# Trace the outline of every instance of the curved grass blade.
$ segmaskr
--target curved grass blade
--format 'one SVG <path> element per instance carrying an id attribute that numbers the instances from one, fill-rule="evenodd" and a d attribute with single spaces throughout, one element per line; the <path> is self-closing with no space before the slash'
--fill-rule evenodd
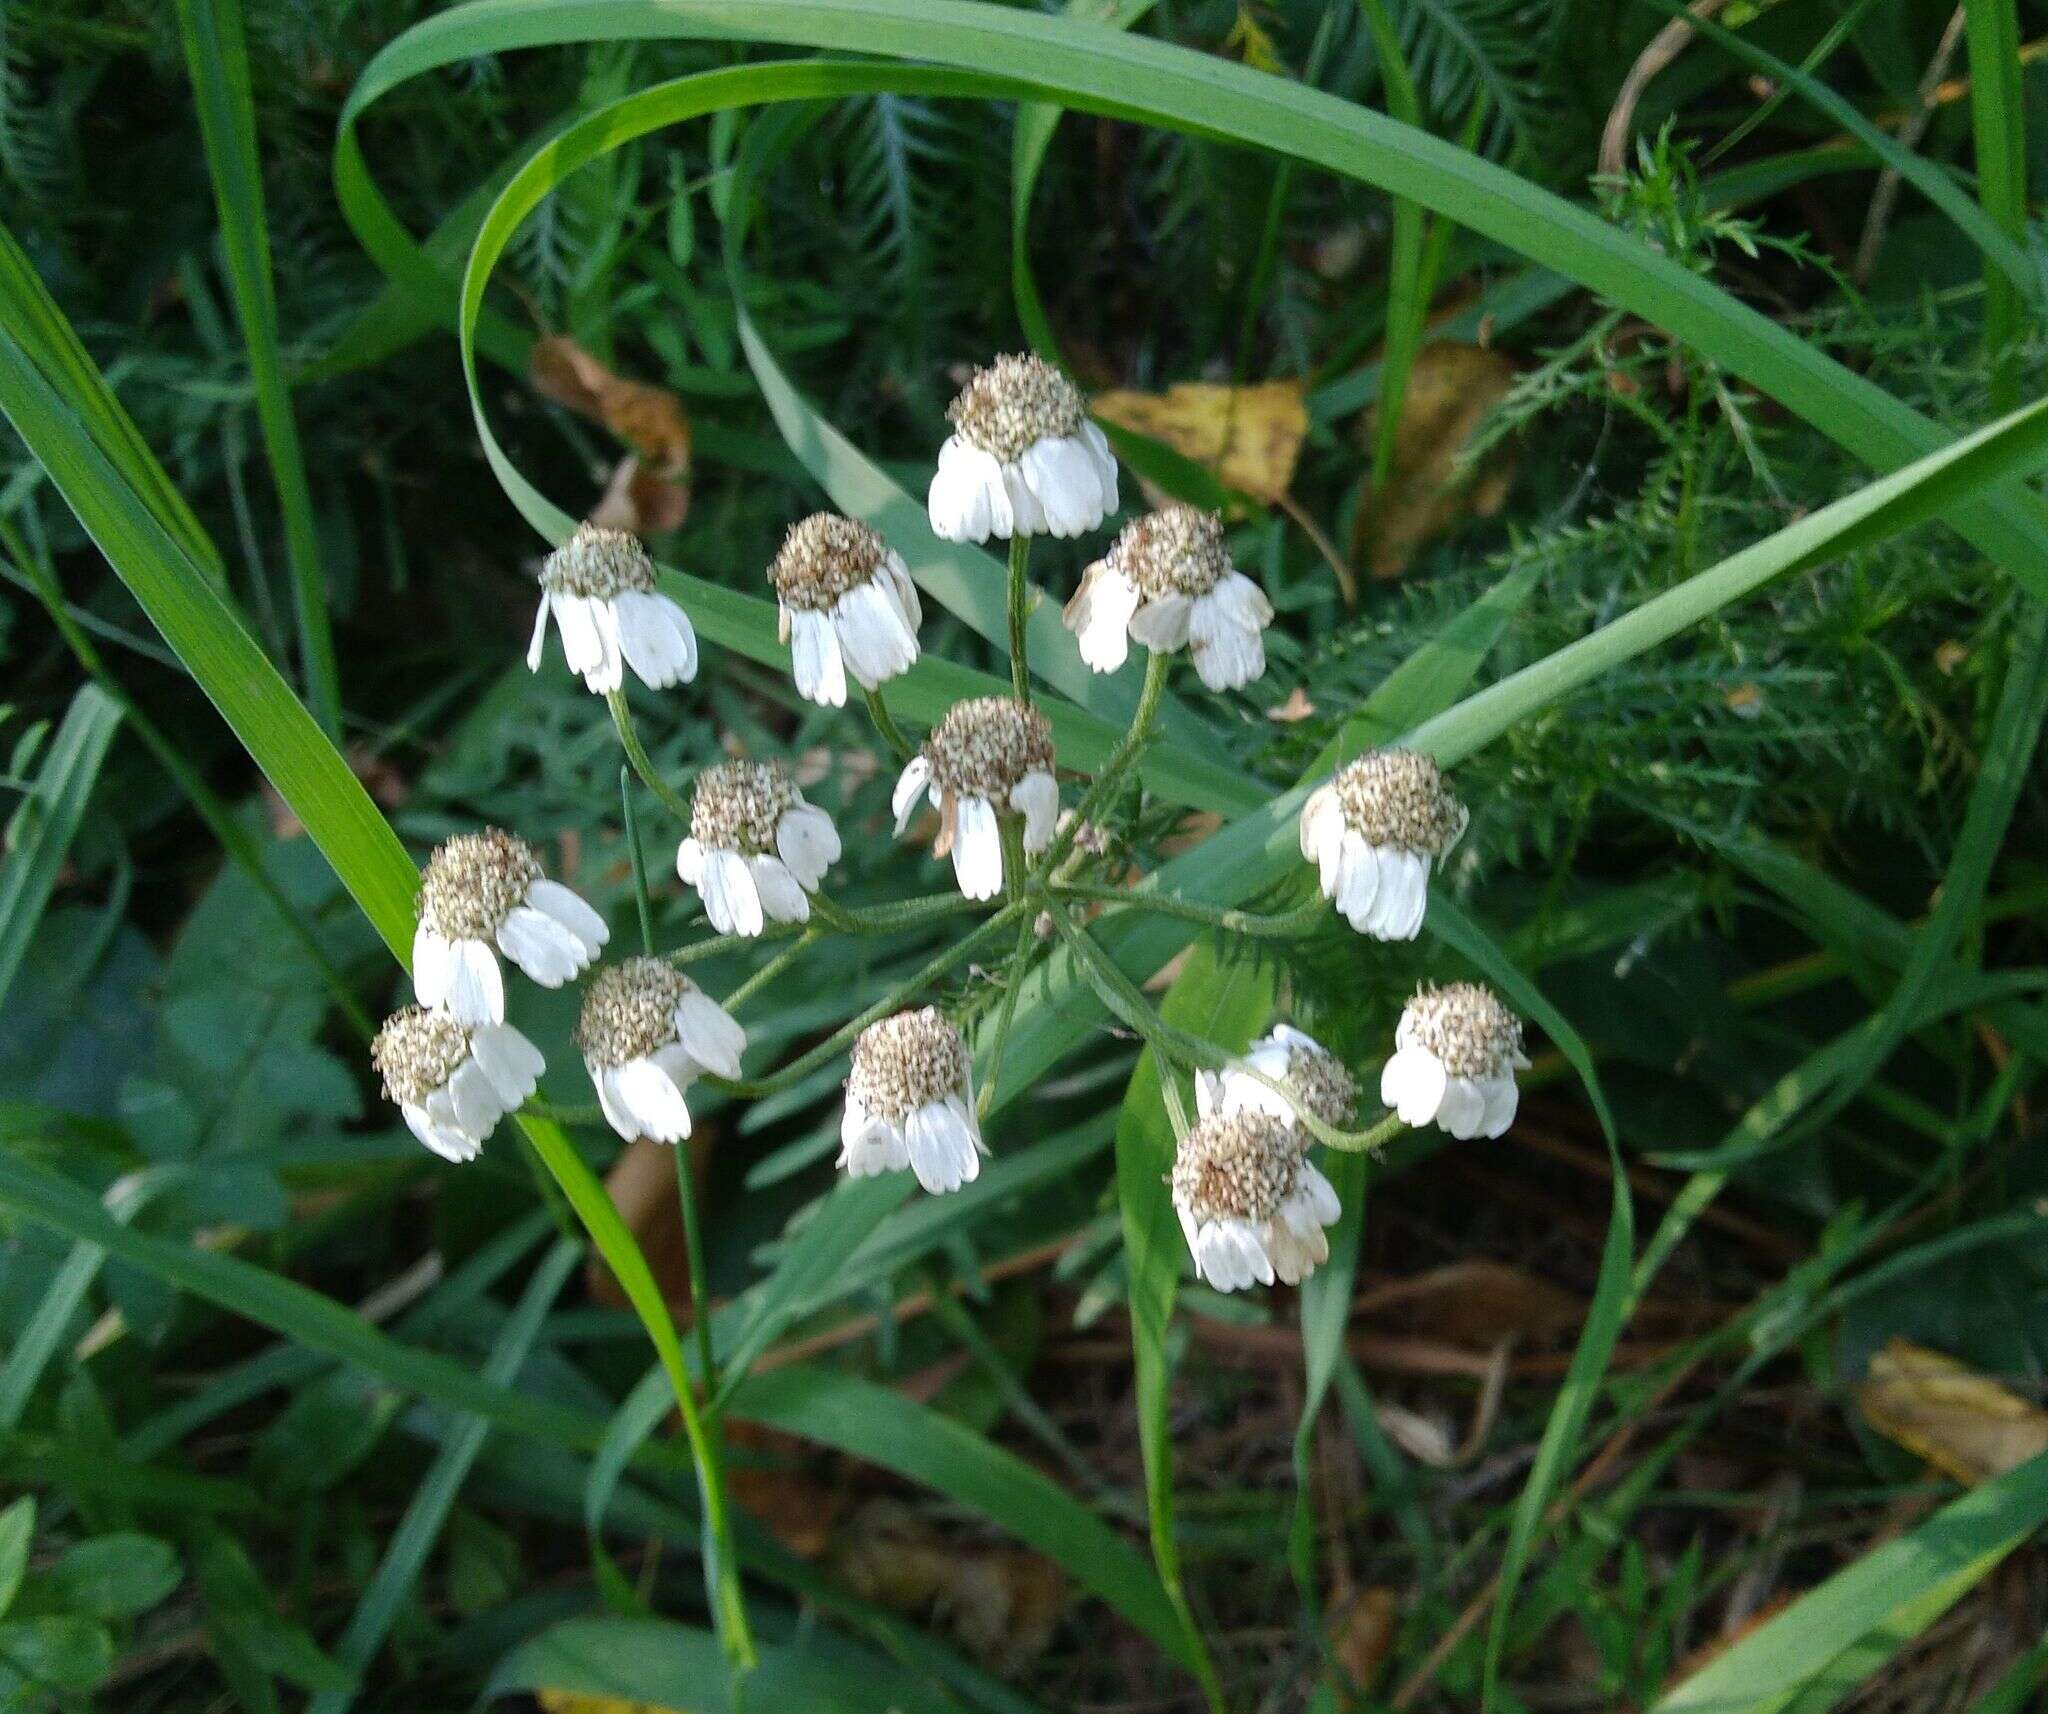
<path id="1" fill-rule="evenodd" d="M 387 271 L 433 271 L 371 180 L 355 132 L 361 113 L 391 87 L 438 65 L 483 54 L 576 41 L 684 38 L 753 41 L 935 61 L 988 75 L 992 83 L 964 79 L 954 93 L 1041 100 L 1271 150 L 1412 199 L 1641 315 L 1757 387 L 1868 464 L 1885 470 L 1937 451 L 1948 438 L 1941 428 L 1756 310 L 1599 218 L 1470 153 L 1318 91 L 1166 43 L 1086 23 L 962 0 L 821 0 L 799 7 L 759 0 L 472 0 L 414 25 L 368 64 L 343 109 L 334 157 L 337 194 L 359 238 Z M 1960 531 L 2033 593 L 2048 598 L 2048 502 L 2014 487 L 1957 500 L 1952 520 Z M 941 92 L 907 67 L 886 88 Z M 803 68 L 785 64 L 773 70 L 800 79 Z"/>
<path id="2" fill-rule="evenodd" d="M 2024 250 L 2027 228 L 2025 104 L 2015 0 L 1965 0 L 1966 34 L 1979 198 L 1986 220 Z M 2018 397 L 2015 347 L 2023 331 L 2022 302 L 2042 303 L 2043 293 L 2038 266 L 2031 271 L 2031 285 L 2013 282 L 1987 253 L 1985 271 L 1984 349 L 1992 368 L 1992 409 L 2011 409 Z"/>
<path id="3" fill-rule="evenodd" d="M 291 574 L 304 683 L 315 717 L 330 737 L 340 732 L 341 705 L 312 496 L 282 359 L 241 0 L 178 0 L 178 17 L 221 224 L 220 236 L 248 358 L 257 411 L 283 519 L 286 556 Z"/>

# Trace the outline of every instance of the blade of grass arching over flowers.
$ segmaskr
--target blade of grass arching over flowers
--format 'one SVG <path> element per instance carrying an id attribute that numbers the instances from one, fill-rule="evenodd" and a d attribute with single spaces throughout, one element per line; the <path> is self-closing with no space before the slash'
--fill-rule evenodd
<path id="1" fill-rule="evenodd" d="M 1948 1610 L 2048 1520 L 2048 1453 L 1963 1494 L 1914 1530 L 1877 1548 L 1732 1644 L 1657 1700 L 1650 1714 L 1714 1714 L 1739 1708 L 1746 1714 L 1776 1714 L 1797 1702 L 1800 1714 L 1819 1714 L 1845 1697 L 1873 1671 Z"/>
<path id="2" fill-rule="evenodd" d="M 332 1652 L 333 1656 L 361 1682 L 405 1602 L 410 1598 L 449 1513 L 491 1429 L 488 1419 L 465 1415 L 453 1426 L 388 1540 L 376 1571 Z M 484 1379 L 508 1387 L 515 1381 L 547 1313 L 583 1252 L 580 1243 L 562 1238 L 535 1269 L 483 1366 Z M 357 1686 L 320 1692 L 309 1702 L 307 1714 L 342 1714 L 354 1704 Z"/>
<path id="3" fill-rule="evenodd" d="M 1137 1416 L 1154 1562 L 1188 1640 L 1190 1655 L 1210 1707 L 1220 1714 L 1223 1694 L 1205 1643 L 1185 1597 L 1175 1520 L 1167 1342 L 1176 1293 L 1183 1271 L 1184 1239 L 1166 1187 L 1177 1144 L 1164 1102 L 1160 1079 L 1174 1074 L 1149 1046 L 1141 1055 L 1125 1093 L 1117 1119 L 1115 1149 L 1117 1195 L 1124 1241 Z M 1161 1010 L 1165 1021 L 1234 1050 L 1246 1047 L 1272 1013 L 1274 974 L 1266 962 L 1240 959 L 1225 968 L 1212 940 L 1205 940 L 1191 953 L 1184 978 L 1165 997 Z"/>
<path id="4" fill-rule="evenodd" d="M 442 64 L 517 48 L 597 40 L 686 39 L 754 41 L 919 60 L 862 88 L 1042 101 L 1268 150 L 1413 200 L 1642 316 L 1773 398 L 1867 464 L 1888 471 L 1940 449 L 1950 438 L 1941 427 L 1787 328 L 1595 215 L 1471 153 L 1327 94 L 1169 43 L 1082 22 L 964 0 L 818 0 L 796 7 L 773 0 L 470 0 L 417 23 L 371 60 L 343 108 L 335 152 L 336 194 L 365 248 L 390 272 L 430 266 L 369 175 L 356 132 L 362 113 L 393 86 Z M 1957 498 L 1951 520 L 1960 532 L 2038 597 L 2048 598 L 2048 503 L 2015 485 Z M 954 86 L 929 76 L 934 63 L 962 73 Z M 773 72 L 801 80 L 804 68 L 784 61 Z"/>
<path id="5" fill-rule="evenodd" d="M 42 757 L 33 785 L 22 795 L 10 819 L 8 849 L 0 864 L 0 1000 L 9 990 L 54 889 L 121 719 L 120 706 L 95 685 L 85 684 L 77 692 Z"/>
<path id="6" fill-rule="evenodd" d="M 220 237 L 248 359 L 257 412 L 283 520 L 285 552 L 292 583 L 303 680 L 314 716 L 331 738 L 340 732 L 341 703 L 311 489 L 283 365 L 242 4 L 242 0 L 177 0 L 181 33 L 221 224 Z"/>
<path id="7" fill-rule="evenodd" d="M 2024 251 L 2027 221 L 2025 106 L 2015 0 L 1965 0 L 1966 35 L 1979 199 L 1986 218 Z M 2019 401 L 2015 347 L 2023 330 L 2022 305 L 2028 298 L 2038 305 L 2043 299 L 2037 270 L 2035 287 L 2030 293 L 2015 285 L 1987 254 L 1985 270 L 1984 349 L 1991 366 L 1991 408 L 2007 411 Z"/>

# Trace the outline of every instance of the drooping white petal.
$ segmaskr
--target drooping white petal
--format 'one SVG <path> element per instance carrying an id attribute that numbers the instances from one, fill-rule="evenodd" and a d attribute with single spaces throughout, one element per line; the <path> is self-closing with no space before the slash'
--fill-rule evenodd
<path id="1" fill-rule="evenodd" d="M 401 1105 L 401 1113 L 415 1137 L 425 1146 L 441 1157 L 453 1163 L 462 1164 L 477 1159 L 482 1140 L 465 1132 L 456 1125 L 439 1121 L 422 1104 L 406 1103 Z"/>
<path id="2" fill-rule="evenodd" d="M 704 848 L 698 888 L 708 916 L 714 928 L 721 933 L 754 936 L 761 933 L 763 926 L 762 904 L 755 880 L 745 860 L 735 853 L 711 848 Z"/>
<path id="3" fill-rule="evenodd" d="M 1419 1047 L 1400 1046 L 1381 1073 L 1381 1103 L 1394 1110 L 1405 1124 L 1418 1127 L 1434 1120 L 1445 1095 L 1448 1079 L 1444 1066 L 1434 1055 Z"/>
<path id="4" fill-rule="evenodd" d="M 579 895 L 561 883 L 542 878 L 531 883 L 527 896 L 528 904 L 552 917 L 581 941 L 594 953 L 609 941 L 609 929 L 602 916 Z"/>
<path id="5" fill-rule="evenodd" d="M 595 952 L 582 939 L 549 914 L 525 905 L 514 908 L 500 925 L 495 938 L 498 948 L 535 983 L 547 988 L 557 988 L 581 972 Z"/>
<path id="6" fill-rule="evenodd" d="M 928 494 L 928 509 L 934 532 L 947 540 L 983 542 L 992 534 L 1008 538 L 1015 520 L 1000 466 L 992 455 L 954 434 L 941 447 L 936 472 Z"/>
<path id="7" fill-rule="evenodd" d="M 614 1093 L 621 1108 L 632 1116 L 639 1133 L 657 1142 L 676 1143 L 690 1135 L 691 1121 L 683 1091 L 672 1074 L 653 1057 L 631 1060 L 612 1071 Z"/>
<path id="8" fill-rule="evenodd" d="M 526 659 L 530 671 L 538 672 L 542 661 L 552 598 L 549 592 L 543 590 L 538 604 L 529 648 Z"/>
<path id="9" fill-rule="evenodd" d="M 1076 638 L 1083 661 L 1095 672 L 1104 673 L 1119 669 L 1128 657 L 1129 625 L 1141 598 L 1135 584 L 1100 560 L 1085 571 L 1082 583 L 1063 611 L 1063 621 Z"/>
<path id="10" fill-rule="evenodd" d="M 1334 1224 L 1341 1216 L 1341 1202 L 1333 1186 L 1313 1163 L 1304 1159 L 1299 1166 L 1295 1198 L 1306 1210 L 1309 1216 L 1323 1226 Z"/>
<path id="11" fill-rule="evenodd" d="M 925 792 L 930 779 L 930 764 L 921 753 L 913 756 L 904 768 L 893 791 L 891 803 L 895 819 L 894 832 L 899 837 L 904 833 L 916 809 L 919 797 Z"/>
<path id="12" fill-rule="evenodd" d="M 839 859 L 842 849 L 840 837 L 830 816 L 824 810 L 800 800 L 779 819 L 776 831 L 777 852 L 799 884 L 809 890 L 816 890 L 830 865 Z"/>
<path id="13" fill-rule="evenodd" d="M 1299 825 L 1300 848 L 1303 858 L 1310 861 L 1319 861 L 1333 829 L 1342 833 L 1342 812 L 1334 786 L 1326 782 L 1312 792 L 1303 805 Z"/>
<path id="14" fill-rule="evenodd" d="M 1389 848 L 1376 848 L 1380 884 L 1362 925 L 1354 918 L 1354 926 L 1377 938 L 1389 941 L 1409 941 L 1417 936 L 1426 910 L 1428 858 L 1417 853 Z"/>
<path id="15" fill-rule="evenodd" d="M 909 1147 L 901 1129 L 880 1118 L 871 1116 L 850 1101 L 841 1126 L 842 1150 L 836 1164 L 854 1178 L 875 1176 L 884 1172 L 907 1169 L 911 1163 Z"/>
<path id="16" fill-rule="evenodd" d="M 1116 512 L 1119 504 L 1118 467 L 1111 446 L 1103 430 L 1093 420 L 1082 423 L 1081 438 L 1095 461 L 1105 515 Z"/>
<path id="17" fill-rule="evenodd" d="M 598 604 L 588 598 L 566 593 L 557 593 L 551 597 L 554 616 L 561 636 L 565 661 L 571 670 L 581 675 L 587 675 L 601 664 L 604 651 L 594 612 Z"/>
<path id="18" fill-rule="evenodd" d="M 1011 512 L 1011 529 L 1007 532 L 997 529 L 997 535 L 1034 536 L 1048 533 L 1043 506 L 1019 463 L 1007 462 L 999 465 L 1002 490 Z"/>
<path id="19" fill-rule="evenodd" d="M 949 1106 L 932 1102 L 915 1110 L 905 1119 L 903 1128 L 912 1167 L 921 1186 L 930 1194 L 946 1194 L 975 1179 L 981 1166 L 974 1136 Z"/>
<path id="20" fill-rule="evenodd" d="M 958 886 L 970 901 L 994 898 L 1003 888 L 1003 854 L 996 810 L 986 798 L 965 793 L 956 799 L 952 855 Z"/>
<path id="21" fill-rule="evenodd" d="M 464 939 L 449 942 L 450 973 L 443 1007 L 456 1021 L 467 1027 L 503 1022 L 505 1010 L 502 972 L 492 948 L 482 940 Z"/>
<path id="22" fill-rule="evenodd" d="M 803 923 L 810 919 L 809 897 L 780 857 L 764 854 L 748 859 L 748 867 L 765 917 L 772 921 Z"/>
<path id="23" fill-rule="evenodd" d="M 838 634 L 829 614 L 814 610 L 799 610 L 793 614 L 791 643 L 794 680 L 801 696 L 822 706 L 842 707 L 846 699 L 845 671 Z"/>
<path id="24" fill-rule="evenodd" d="M 884 556 L 878 574 L 892 593 L 913 639 L 921 626 L 922 616 L 921 599 L 903 558 L 895 549 L 889 549 Z"/>
<path id="25" fill-rule="evenodd" d="M 453 974 L 453 960 L 450 942 L 422 921 L 416 928 L 412 958 L 412 970 L 415 994 L 419 1004 L 430 1009 L 444 1009 Z"/>
<path id="26" fill-rule="evenodd" d="M 1195 600 L 1190 607 L 1189 638 L 1191 657 L 1203 684 L 1212 691 L 1234 690 L 1264 674 L 1265 654 L 1262 628 L 1250 624 L 1222 598 L 1220 587 Z"/>
<path id="27" fill-rule="evenodd" d="M 833 616 L 847 669 L 863 687 L 870 690 L 910 669 L 919 656 L 916 638 L 892 595 L 873 580 L 850 589 L 836 604 Z"/>
<path id="28" fill-rule="evenodd" d="M 1035 855 L 1049 847 L 1057 827 L 1059 806 L 1057 781 L 1051 773 L 1043 770 L 1032 770 L 1024 775 L 1010 793 L 1010 807 L 1023 816 L 1022 845 L 1026 852 Z"/>
<path id="29" fill-rule="evenodd" d="M 486 1138 L 506 1109 L 499 1090 L 481 1066 L 473 1058 L 464 1061 L 451 1076 L 444 1089 L 457 1125 L 464 1131 L 480 1139 Z"/>
<path id="30" fill-rule="evenodd" d="M 1183 648 L 1187 644 L 1192 604 L 1188 596 L 1175 594 L 1160 599 L 1147 601 L 1136 610 L 1129 623 L 1130 636 L 1154 652 L 1167 653 Z"/>
<path id="31" fill-rule="evenodd" d="M 685 884 L 694 888 L 699 886 L 702 878 L 705 847 L 693 836 L 686 836 L 678 845 L 676 868 L 679 877 Z"/>
<path id="32" fill-rule="evenodd" d="M 1475 1080 L 1465 1077 L 1449 1077 L 1436 1116 L 1438 1125 L 1455 1138 L 1466 1140 L 1476 1136 L 1485 1121 L 1486 1097 Z"/>
<path id="33" fill-rule="evenodd" d="M 639 1134 L 638 1120 L 623 1103 L 616 1088 L 616 1067 L 598 1068 L 586 1063 L 604 1115 L 615 1132 L 628 1142 L 635 1140 Z"/>
<path id="34" fill-rule="evenodd" d="M 1079 438 L 1047 436 L 1027 448 L 1016 461 L 1024 480 L 1040 505 L 1047 533 L 1060 537 L 1071 537 L 1095 528 L 1105 515 L 1108 500 L 1093 451 Z"/>
<path id="35" fill-rule="evenodd" d="M 1331 894 L 1333 901 L 1355 930 L 1364 933 L 1375 933 L 1375 909 L 1381 893 L 1388 883 L 1388 874 L 1382 862 L 1383 852 L 1367 844 L 1363 837 L 1346 828 L 1337 844 L 1336 885 Z M 1325 874 L 1329 873 L 1331 865 L 1326 861 Z"/>
<path id="36" fill-rule="evenodd" d="M 697 667 L 697 650 L 694 630 L 683 610 L 669 598 L 656 592 L 622 591 L 614 600 L 621 650 L 636 674 L 653 689 L 693 680 Z"/>
<path id="37" fill-rule="evenodd" d="M 714 1000 L 693 984 L 686 990 L 676 1009 L 675 1023 L 678 1040 L 690 1057 L 707 1071 L 732 1080 L 739 1077 L 746 1036 L 743 1027 Z"/>
<path id="38" fill-rule="evenodd" d="M 1498 1138 L 1510 1128 L 1518 1110 L 1519 1094 L 1517 1083 L 1512 1074 L 1504 1074 L 1498 1077 L 1480 1080 L 1478 1086 L 1483 1094 L 1485 1106 L 1480 1131 L 1488 1139 Z"/>
<path id="39" fill-rule="evenodd" d="M 475 1061 L 493 1085 L 506 1111 L 515 1109 L 532 1096 L 546 1064 L 538 1049 L 516 1028 L 508 1024 L 484 1025 L 471 1033 L 472 1053 Z"/>

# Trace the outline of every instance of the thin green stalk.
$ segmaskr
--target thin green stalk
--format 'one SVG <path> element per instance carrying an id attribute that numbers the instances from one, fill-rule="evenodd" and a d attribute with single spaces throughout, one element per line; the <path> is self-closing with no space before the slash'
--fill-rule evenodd
<path id="1" fill-rule="evenodd" d="M 1026 633 L 1029 604 L 1028 566 L 1032 539 L 1021 531 L 1010 538 L 1008 557 L 1008 622 L 1011 674 L 1014 696 L 1028 707 L 1031 701 Z"/>
<path id="2" fill-rule="evenodd" d="M 1965 11 L 1979 199 L 1986 215 L 2016 241 L 2024 244 L 2027 220 L 2025 113 L 2015 0 L 1966 0 Z M 1984 266 L 1984 349 L 1991 366 L 1991 408 L 1996 415 L 2012 409 L 2020 400 L 2015 348 L 2024 328 L 2024 304 L 2016 284 L 1988 254 Z"/>
<path id="3" fill-rule="evenodd" d="M 718 1379 L 702 1233 L 691 1151 L 685 1142 L 673 1148 L 685 1241 L 687 1273 L 692 1296 L 692 1317 L 709 1433 L 716 1435 L 716 1411 L 712 1402 L 718 1393 Z"/>
<path id="4" fill-rule="evenodd" d="M 1167 653 L 1149 651 L 1139 699 L 1129 730 L 1096 775 L 1066 826 L 1059 832 L 1041 862 L 1046 874 L 1055 874 L 1072 849 L 1083 826 L 1098 813 L 1151 740 L 1170 670 L 1171 658 Z"/>
<path id="5" fill-rule="evenodd" d="M 1105 921 L 1128 912 L 1163 915 L 1234 934 L 1264 938 L 1296 938 L 1313 932 L 1328 920 L 1329 906 L 1319 893 L 1288 912 L 1262 913 L 1211 905 L 1137 887 L 1129 888 L 1056 880 L 1050 886 L 1055 897 L 1110 905 Z"/>
<path id="6" fill-rule="evenodd" d="M 641 743 L 623 689 L 606 693 L 606 703 L 622 746 L 634 771 L 677 820 L 687 829 L 691 818 L 690 806 L 662 779 Z"/>
<path id="7" fill-rule="evenodd" d="M 620 770 L 620 787 L 624 833 L 629 852 L 635 891 L 635 900 L 644 954 L 652 956 L 654 951 L 650 893 L 643 849 L 631 792 L 631 770 L 623 764 Z"/>
<path id="8" fill-rule="evenodd" d="M 989 1051 L 988 1061 L 977 1103 L 977 1119 L 986 1119 L 999 1081 L 1005 1047 L 1014 1017 L 1034 936 L 1035 919 L 1031 911 L 1021 913 L 1017 942 L 1005 973 L 1006 985 Z"/>
<path id="9" fill-rule="evenodd" d="M 733 1012 L 785 971 L 811 947 L 823 938 L 823 931 L 808 927 L 804 932 L 749 976 L 721 1002 L 725 1010 Z"/>
<path id="10" fill-rule="evenodd" d="M 899 762 L 907 762 L 915 752 L 913 747 L 896 726 L 879 692 L 875 689 L 863 686 L 863 695 L 872 721 L 879 735 Z"/>

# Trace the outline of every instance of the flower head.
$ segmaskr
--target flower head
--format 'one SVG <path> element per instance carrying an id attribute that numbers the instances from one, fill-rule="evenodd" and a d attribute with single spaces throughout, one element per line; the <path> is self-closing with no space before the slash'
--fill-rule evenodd
<path id="1" fill-rule="evenodd" d="M 800 695 L 823 706 L 844 705 L 848 672 L 868 691 L 908 670 L 917 661 L 921 603 L 902 558 L 867 524 L 821 511 L 793 525 L 767 573 L 777 596 L 780 637 L 791 644 L 794 673 Z"/>
<path id="2" fill-rule="evenodd" d="M 1097 672 L 1114 671 L 1125 662 L 1131 637 L 1162 654 L 1188 646 L 1203 683 L 1212 691 L 1234 689 L 1262 675 L 1265 664 L 1263 633 L 1275 614 L 1263 591 L 1234 567 L 1225 548 L 1220 515 L 1175 502 L 1126 525 L 1103 558 L 1090 565 L 1064 611 L 1065 624 L 1076 635 L 1084 661 Z"/>
<path id="3" fill-rule="evenodd" d="M 1298 1284 L 1329 1256 L 1325 1230 L 1342 1212 L 1332 1185 L 1307 1158 L 1297 1130 L 1270 1113 L 1250 1109 L 1203 1118 L 1180 1142 L 1169 1180 L 1172 1198 L 1199 1275 L 1219 1290 L 1230 1291 L 1258 1282 Z"/>
<path id="4" fill-rule="evenodd" d="M 371 1043 L 372 1062 L 383 1081 L 385 1096 L 398 1105 L 410 1129 L 423 1144 L 447 1160 L 460 1163 L 474 1159 L 499 1120 L 531 1097 L 544 1064 L 542 1056 L 516 1028 L 500 1023 L 467 1027 L 443 1012 L 410 1005 L 389 1016 Z"/>
<path id="5" fill-rule="evenodd" d="M 620 689 L 625 665 L 652 688 L 663 688 L 695 677 L 698 647 L 693 628 L 680 606 L 657 592 L 654 564 L 639 541 L 626 531 L 585 523 L 544 561 L 540 575 L 542 594 L 528 655 L 529 669 L 539 669 L 550 613 L 561 631 L 565 659 L 592 691 L 603 694 Z"/>
<path id="6" fill-rule="evenodd" d="M 983 1146 L 975 1113 L 969 1052 L 959 1028 L 934 1007 L 899 1012 L 866 1028 L 855 1041 L 842 1124 L 842 1151 L 838 1162 L 855 1178 L 910 1167 L 927 1193 L 947 1193 L 977 1178 Z"/>
<path id="7" fill-rule="evenodd" d="M 1083 398 L 1063 374 L 1033 354 L 1001 356 L 975 373 L 947 411 L 955 431 L 942 446 L 928 501 L 932 526 L 940 536 L 961 542 L 1043 534 L 1070 537 L 1096 527 L 1117 505 L 1117 469 L 1105 435 L 1087 418 Z"/>
<path id="8" fill-rule="evenodd" d="M 1052 841 L 1059 813 L 1050 724 L 1042 712 L 1011 697 L 991 696 L 955 703 L 900 775 L 892 800 L 899 837 L 907 827 L 921 793 L 927 795 L 941 818 L 941 831 L 934 848 L 936 855 L 951 853 L 960 890 L 970 899 L 992 898 L 1003 888 L 1003 851 L 997 815 L 1007 810 L 1023 817 L 1022 845 L 1030 855 L 1044 850 Z"/>
<path id="9" fill-rule="evenodd" d="M 1519 1102 L 1514 1073 L 1527 1067 L 1521 1022 L 1487 986 L 1463 982 L 1435 988 L 1424 987 L 1408 1002 L 1396 1030 L 1396 1050 L 1381 1074 L 1381 1100 L 1411 1126 L 1434 1123 L 1456 1138 L 1500 1137 L 1512 1123 Z"/>
<path id="10" fill-rule="evenodd" d="M 554 989 L 582 972 L 606 942 L 610 931 L 600 916 L 572 890 L 546 878 L 531 845 L 510 833 L 493 828 L 448 839 L 432 853 L 422 877 L 412 963 L 416 997 L 426 1006 L 447 1010 L 458 1022 L 469 1025 L 503 1022 L 505 1012 L 503 981 L 496 954 L 501 952 L 538 984 Z"/>
<path id="11" fill-rule="evenodd" d="M 1241 1065 L 1286 1088 L 1286 1095 L 1234 1065 L 1220 1074 L 1199 1073 L 1196 1082 L 1198 1109 L 1203 1117 L 1249 1111 L 1264 1112 L 1292 1126 L 1303 1109 L 1320 1122 L 1338 1128 L 1349 1127 L 1356 1115 L 1359 1092 L 1357 1081 L 1339 1060 L 1302 1031 L 1281 1023 L 1268 1035 L 1253 1043 L 1242 1057 Z"/>
<path id="12" fill-rule="evenodd" d="M 766 921 L 805 922 L 810 916 L 808 893 L 816 890 L 830 864 L 840 856 L 841 842 L 829 815 L 806 801 L 781 763 L 734 760 L 708 767 L 698 776 L 693 792 L 689 834 L 678 847 L 677 868 L 681 879 L 698 890 L 717 932 L 759 935 Z"/>
<path id="13" fill-rule="evenodd" d="M 1427 882 L 1432 864 L 1441 860 L 1463 835 L 1469 817 L 1465 808 L 1448 790 L 1433 759 L 1415 750 L 1373 750 L 1344 766 L 1307 799 L 1300 818 L 1302 855 L 1319 866 L 1321 889 L 1357 931 L 1385 940 L 1410 940 L 1419 932 L 1426 906 Z"/>
<path id="14" fill-rule="evenodd" d="M 575 1036 L 608 1122 L 627 1141 L 643 1135 L 660 1142 L 676 1143 L 690 1134 L 691 1121 L 684 1096 L 690 1084 L 705 1072 L 737 1079 L 746 1038 L 742 1027 L 686 976 L 658 958 L 634 957 L 600 968 L 587 987 Z"/>

